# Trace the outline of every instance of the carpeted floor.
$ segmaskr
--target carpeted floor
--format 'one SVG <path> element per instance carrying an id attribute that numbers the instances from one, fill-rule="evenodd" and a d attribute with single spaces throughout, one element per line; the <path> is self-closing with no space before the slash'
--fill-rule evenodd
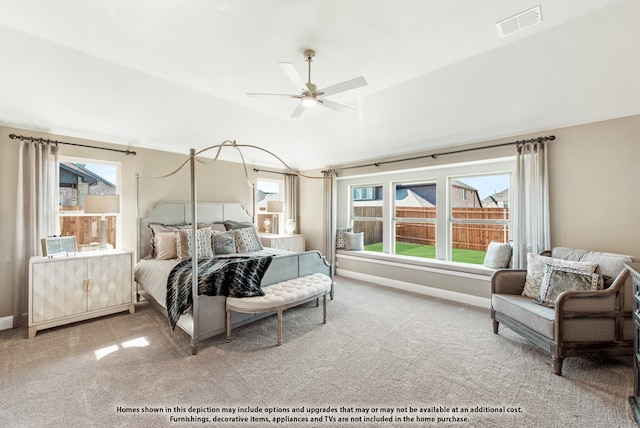
<path id="1" fill-rule="evenodd" d="M 0 331 L 0 427 L 54 427 L 179 426 L 210 425 L 230 427 L 261 426 L 318 427 L 436 426 L 441 427 L 636 427 L 626 398 L 632 393 L 632 358 L 566 358 L 562 377 L 553 375 L 549 356 L 507 329 L 494 336 L 488 310 L 406 293 L 338 276 L 335 301 L 329 302 L 327 325 L 321 325 L 322 309 L 311 305 L 292 309 L 284 313 L 283 345 L 276 348 L 276 317 L 271 317 L 234 330 L 231 344 L 219 336 L 202 343 L 197 356 L 191 356 L 188 337 L 182 332 L 170 332 L 166 318 L 147 303 L 139 304 L 135 316 L 125 313 L 39 332 L 34 340 L 26 340 L 26 328 Z"/>

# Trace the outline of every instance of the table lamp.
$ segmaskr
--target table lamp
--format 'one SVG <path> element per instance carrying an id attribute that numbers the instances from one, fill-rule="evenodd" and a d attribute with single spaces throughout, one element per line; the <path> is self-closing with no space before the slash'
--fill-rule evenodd
<path id="1" fill-rule="evenodd" d="M 85 200 L 84 213 L 97 214 L 101 214 L 100 227 L 100 240 L 99 249 L 103 250 L 106 249 L 106 221 L 105 214 L 115 214 L 119 213 L 119 209 L 120 195 L 100 195 L 85 195 Z"/>

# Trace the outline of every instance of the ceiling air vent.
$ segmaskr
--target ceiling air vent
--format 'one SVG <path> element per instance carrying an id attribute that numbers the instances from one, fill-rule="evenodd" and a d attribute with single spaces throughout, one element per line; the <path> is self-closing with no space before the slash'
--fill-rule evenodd
<path id="1" fill-rule="evenodd" d="M 501 21 L 496 24 L 498 33 L 502 37 L 512 34 L 525 28 L 541 22 L 541 16 L 540 5 L 535 7 Z"/>

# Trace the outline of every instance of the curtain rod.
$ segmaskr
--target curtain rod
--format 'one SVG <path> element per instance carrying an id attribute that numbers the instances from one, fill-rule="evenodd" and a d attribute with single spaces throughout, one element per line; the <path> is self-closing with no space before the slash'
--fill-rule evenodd
<path id="1" fill-rule="evenodd" d="M 128 155 L 136 155 L 135 151 L 117 149 L 101 147 L 67 142 L 28 136 L 24 136 L 20 135 L 10 134 L 9 137 L 11 139 L 23 141 L 37 142 L 41 143 L 62 144 L 83 147 L 117 152 L 124 153 Z"/>
<path id="2" fill-rule="evenodd" d="M 297 174 L 290 173 L 286 172 L 275 171 L 259 169 L 254 167 L 253 170 L 255 172 L 264 172 L 268 173 L 277 174 L 288 176 L 297 176 Z"/>
<path id="3" fill-rule="evenodd" d="M 530 143 L 540 143 L 555 140 L 555 136 L 551 135 L 552 136 L 539 137 L 526 140 L 522 140 L 486 146 L 480 147 L 470 148 L 451 151 L 439 153 L 435 153 L 427 155 L 423 155 L 393 160 L 376 162 L 367 164 L 330 169 L 326 171 L 322 171 L 323 173 L 328 172 L 332 172 L 341 170 L 368 167 L 373 166 L 377 167 L 386 164 L 429 158 L 435 159 L 439 156 L 462 153 L 467 152 L 505 146 L 512 145 L 522 145 Z"/>

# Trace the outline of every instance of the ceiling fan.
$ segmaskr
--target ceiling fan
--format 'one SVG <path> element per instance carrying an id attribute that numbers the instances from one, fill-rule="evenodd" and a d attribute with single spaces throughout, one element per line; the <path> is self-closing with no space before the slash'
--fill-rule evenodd
<path id="1" fill-rule="evenodd" d="M 318 90 L 315 84 L 311 83 L 311 64 L 315 55 L 315 50 L 305 50 L 303 54 L 308 65 L 308 80 L 306 84 L 291 63 L 285 62 L 278 62 L 282 69 L 288 77 L 301 92 L 299 95 L 289 94 L 247 93 L 247 95 L 252 97 L 267 96 L 276 96 L 294 98 L 300 99 L 300 103 L 295 109 L 290 116 L 292 118 L 300 117 L 306 108 L 314 106 L 318 104 L 330 109 L 343 112 L 353 111 L 354 109 L 350 107 L 325 99 L 326 96 L 362 87 L 367 85 L 366 80 L 362 76 L 355 78 Z"/>

